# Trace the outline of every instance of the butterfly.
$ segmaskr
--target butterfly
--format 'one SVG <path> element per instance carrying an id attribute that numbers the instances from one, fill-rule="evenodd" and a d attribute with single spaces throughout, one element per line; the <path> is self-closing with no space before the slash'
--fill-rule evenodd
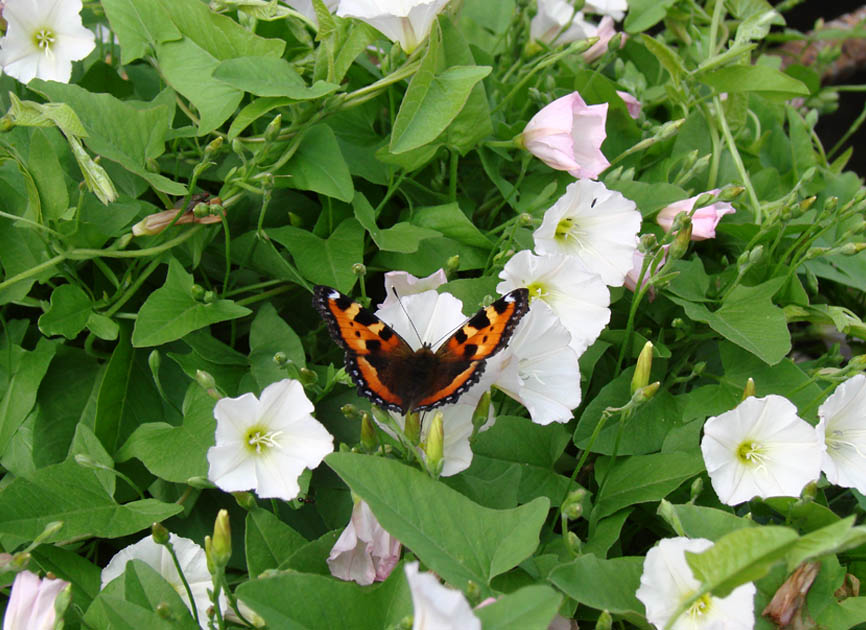
<path id="1" fill-rule="evenodd" d="M 381 407 L 404 414 L 413 411 L 424 411 L 454 402 L 479 380 L 485 368 L 486 360 L 506 346 L 518 323 L 528 310 L 529 294 L 526 288 L 516 289 L 481 309 L 435 350 L 426 343 L 416 351 L 391 327 L 370 311 L 351 298 L 330 287 L 319 285 L 314 287 L 313 305 L 327 323 L 331 336 L 345 351 L 346 370 L 357 386 L 359 393 Z"/>

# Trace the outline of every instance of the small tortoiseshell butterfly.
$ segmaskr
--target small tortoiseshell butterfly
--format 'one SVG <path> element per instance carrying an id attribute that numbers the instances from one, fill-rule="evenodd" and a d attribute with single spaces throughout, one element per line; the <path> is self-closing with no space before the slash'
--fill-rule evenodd
<path id="1" fill-rule="evenodd" d="M 431 409 L 454 401 L 478 381 L 485 368 L 485 362 L 507 344 L 517 324 L 528 310 L 529 294 L 526 288 L 516 289 L 479 311 L 464 324 L 435 351 L 426 344 L 416 351 L 396 332 L 369 310 L 335 289 L 320 285 L 314 287 L 313 304 L 327 323 L 331 336 L 345 351 L 346 368 L 362 395 L 380 406 L 403 414 Z"/>

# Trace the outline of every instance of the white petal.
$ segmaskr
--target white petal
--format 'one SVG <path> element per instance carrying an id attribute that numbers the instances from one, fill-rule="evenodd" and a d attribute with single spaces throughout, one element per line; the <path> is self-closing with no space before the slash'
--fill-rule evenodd
<path id="1" fill-rule="evenodd" d="M 432 573 L 419 573 L 417 561 L 404 566 L 413 602 L 413 630 L 481 630 L 481 622 L 474 614 L 462 592 L 442 585 Z"/>

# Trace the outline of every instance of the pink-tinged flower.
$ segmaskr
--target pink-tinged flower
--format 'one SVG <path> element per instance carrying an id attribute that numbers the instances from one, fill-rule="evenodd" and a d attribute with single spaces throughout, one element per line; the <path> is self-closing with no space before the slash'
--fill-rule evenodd
<path id="1" fill-rule="evenodd" d="M 178 209 L 170 209 L 168 210 L 155 213 L 149 215 L 137 223 L 132 228 L 132 232 L 134 236 L 148 236 L 158 234 L 171 224 L 174 218 L 178 213 Z M 195 216 L 194 211 L 190 210 L 183 213 L 174 223 L 175 225 L 195 223 L 208 224 L 218 223 L 222 220 L 220 216 L 216 215 L 207 215 L 200 217 Z"/>
<path id="2" fill-rule="evenodd" d="M 542 425 L 558 422 L 569 422 L 573 416 L 573 410 L 581 401 L 580 377 L 577 353 L 570 347 L 571 335 L 548 305 L 540 300 L 533 300 L 529 311 L 518 326 L 507 348 L 491 360 L 488 369 L 497 376 L 494 385 L 525 406 L 529 412 L 532 422 Z"/>
<path id="3" fill-rule="evenodd" d="M 522 141 L 525 148 L 553 169 L 567 171 L 576 178 L 584 177 L 594 179 L 610 165 L 600 148 L 606 137 L 605 128 L 608 104 L 587 105 L 578 92 L 573 92 L 550 103 L 541 110 L 529 121 L 522 134 Z"/>
<path id="4" fill-rule="evenodd" d="M 361 585 L 369 585 L 376 581 L 383 581 L 388 577 L 399 560 L 401 551 L 401 542 L 390 535 L 379 523 L 366 502 L 357 499 L 354 504 L 350 521 L 332 548 L 327 561 L 330 572 L 333 576 L 346 581 L 354 581 Z"/>
<path id="5" fill-rule="evenodd" d="M 583 53 L 582 58 L 588 63 L 600 58 L 608 49 L 609 44 L 616 32 L 613 19 L 609 16 L 604 16 L 595 31 L 591 36 L 598 37 L 598 41 Z"/>
<path id="6" fill-rule="evenodd" d="M 634 292 L 637 286 L 637 281 L 640 276 L 646 255 L 635 248 L 633 259 L 633 268 L 627 273 L 624 283 L 625 287 Z M 665 264 L 668 250 L 670 245 L 663 245 L 663 253 L 660 259 L 653 267 L 646 270 L 641 283 L 641 289 L 645 286 L 651 277 Z M 654 299 L 654 291 L 652 287 L 649 289 L 650 300 Z"/>
<path id="7" fill-rule="evenodd" d="M 404 567 L 413 603 L 413 630 L 481 630 L 481 622 L 475 615 L 462 591 L 443 586 L 432 572 L 418 572 L 419 562 L 411 562 Z"/>
<path id="8" fill-rule="evenodd" d="M 676 216 L 682 212 L 690 214 L 692 225 L 691 240 L 697 241 L 715 238 L 715 229 L 722 217 L 727 214 L 733 214 L 735 210 L 730 203 L 718 201 L 710 205 L 692 212 L 696 201 L 700 195 L 675 202 L 661 210 L 656 218 L 657 223 L 667 232 L 671 230 Z M 719 189 L 714 189 L 707 192 L 718 195 Z"/>
<path id="9" fill-rule="evenodd" d="M 449 0 L 340 0 L 337 15 L 341 17 L 352 17 L 362 20 L 377 29 L 392 41 L 398 42 L 405 53 L 411 53 L 427 37 L 438 14 L 447 4 Z"/>
<path id="10" fill-rule="evenodd" d="M 80 14 L 82 7 L 82 0 L 6 0 L 3 10 L 3 16 L 7 24 L 6 34 L 0 41 L 0 65 L 5 73 L 26 84 L 33 78 L 69 83 L 73 61 L 85 58 L 95 47 L 94 34 L 83 26 Z"/>
<path id="11" fill-rule="evenodd" d="M 671 619 L 678 609 L 700 589 L 701 583 L 694 575 L 685 558 L 685 551 L 697 553 L 705 551 L 714 545 L 710 540 L 700 538 L 694 539 L 678 537 L 663 539 L 647 553 L 636 597 L 645 605 L 647 621 L 659 630 L 669 627 L 673 630 L 752 630 L 754 626 L 754 596 L 757 589 L 752 582 L 736 587 L 725 599 L 706 594 L 691 605 L 669 626 Z"/>
<path id="12" fill-rule="evenodd" d="M 596 27 L 585 20 L 580 12 L 576 11 L 573 5 L 566 0 L 537 0 L 537 13 L 530 21 L 530 38 L 547 44 L 564 45 L 576 41 L 584 40 L 595 35 Z"/>
<path id="13" fill-rule="evenodd" d="M 634 96 L 627 92 L 619 90 L 615 92 L 622 99 L 625 104 L 629 114 L 633 119 L 637 119 L 639 116 L 643 105 Z"/>
<path id="14" fill-rule="evenodd" d="M 378 305 L 379 310 L 398 303 L 398 298 L 435 289 L 448 281 L 444 269 L 439 269 L 428 276 L 419 278 L 406 271 L 392 271 L 384 274 L 385 300 Z"/>
<path id="15" fill-rule="evenodd" d="M 783 396 L 770 395 L 762 398 L 749 397 L 732 410 L 710 418 L 705 423 L 701 449 L 706 468 L 714 490 L 722 503 L 736 505 L 754 497 L 799 496 L 805 486 L 819 477 L 825 446 L 814 428 L 798 416 L 796 407 Z"/>
<path id="16" fill-rule="evenodd" d="M 828 480 L 835 485 L 855 488 L 862 493 L 866 493 L 866 413 L 866 376 L 859 374 L 839 385 L 820 407 L 818 413 L 820 421 L 816 429 L 826 445 L 826 452 L 823 457 L 822 468 Z"/>
<path id="17" fill-rule="evenodd" d="M 70 587 L 70 583 L 60 579 L 39 578 L 36 574 L 26 570 L 18 573 L 13 583 L 3 620 L 3 630 L 54 630 L 57 612 L 55 608 L 55 602 L 63 589 Z"/>
<path id="18" fill-rule="evenodd" d="M 588 272 L 596 273 L 610 286 L 621 286 L 633 263 L 633 255 L 637 242 L 637 235 L 641 225 L 641 215 L 636 209 L 636 204 L 617 191 L 610 190 L 602 182 L 581 179 L 566 186 L 566 192 L 545 212 L 541 226 L 533 234 L 536 251 L 541 254 L 561 254 L 575 257 Z"/>

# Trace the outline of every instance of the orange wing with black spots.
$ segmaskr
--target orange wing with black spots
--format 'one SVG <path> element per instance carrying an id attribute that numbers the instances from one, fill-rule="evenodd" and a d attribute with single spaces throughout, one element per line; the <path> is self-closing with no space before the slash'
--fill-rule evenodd
<path id="1" fill-rule="evenodd" d="M 330 334 L 345 351 L 346 368 L 361 394 L 380 406 L 402 413 L 426 410 L 454 402 L 479 379 L 484 370 L 486 360 L 506 345 L 519 321 L 528 310 L 528 290 L 517 289 L 482 309 L 462 326 L 434 352 L 426 345 L 415 351 L 391 328 L 370 311 L 335 289 L 323 286 L 315 286 L 313 304 L 328 324 Z"/>

